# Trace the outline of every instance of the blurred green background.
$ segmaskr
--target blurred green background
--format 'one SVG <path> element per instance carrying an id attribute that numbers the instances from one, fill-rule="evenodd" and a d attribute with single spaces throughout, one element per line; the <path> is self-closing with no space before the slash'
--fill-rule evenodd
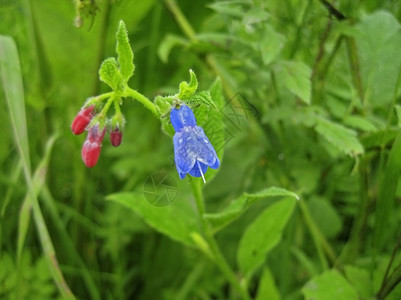
<path id="1" fill-rule="evenodd" d="M 160 122 L 138 102 L 125 99 L 122 109 L 127 121 L 121 146 L 113 149 L 106 137 L 98 164 L 87 170 L 81 159 L 81 147 L 85 137 L 72 135 L 70 128 L 71 122 L 87 98 L 110 90 L 98 79 L 98 68 L 104 59 L 115 54 L 115 33 L 120 20 L 125 21 L 134 53 L 135 73 L 128 84 L 152 100 L 158 95 L 175 94 L 181 81 L 188 80 L 188 69 L 194 69 L 199 81 L 199 90 L 208 90 L 218 76 L 221 80 L 225 103 L 223 111 L 226 133 L 219 173 L 203 187 L 208 213 L 220 212 L 244 193 L 255 193 L 273 185 L 300 194 L 302 204 L 296 206 L 274 248 L 265 253 L 264 262 L 245 280 L 239 266 L 238 250 L 242 235 L 259 214 L 278 199 L 247 204 L 236 220 L 216 234 L 218 244 L 239 281 L 246 285 L 251 299 L 401 299 L 401 257 L 399 249 L 401 221 L 399 177 L 401 166 L 401 108 L 399 104 L 401 80 L 401 3 L 397 0 L 336 1 L 300 0 L 189 1 L 157 0 L 84 0 L 80 1 L 2 0 L 0 4 L 0 35 L 14 38 L 20 63 L 22 87 L 14 79 L 19 77 L 18 64 L 6 67 L 13 59 L 1 39 L 0 148 L 0 299 L 48 299 L 69 298 L 56 287 L 62 275 L 76 299 L 240 299 L 226 277 L 196 246 L 178 242 L 162 229 L 162 222 L 173 228 L 182 206 L 194 212 L 194 223 L 199 222 L 188 178 L 180 181 L 174 165 L 172 140 L 161 129 Z M 174 202 L 157 225 L 148 219 L 152 206 L 146 212 L 115 203 L 108 195 L 126 192 L 142 194 L 149 189 L 149 177 L 169 175 L 168 187 L 173 187 Z M 21 159 L 19 137 L 28 152 L 29 161 Z M 55 253 L 61 273 L 55 273 L 50 261 Z M 207 134 L 212 134 L 213 128 L 205 128 Z M 36 194 L 39 206 L 33 203 Z"/>

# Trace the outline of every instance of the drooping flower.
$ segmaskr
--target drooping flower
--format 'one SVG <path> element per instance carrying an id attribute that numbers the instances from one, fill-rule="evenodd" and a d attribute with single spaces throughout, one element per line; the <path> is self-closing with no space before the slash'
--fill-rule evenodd
<path id="1" fill-rule="evenodd" d="M 176 132 L 173 138 L 175 160 L 176 166 L 180 179 L 185 178 L 186 174 L 196 177 L 202 177 L 205 183 L 204 175 L 208 167 L 215 169 L 219 168 L 220 163 L 215 150 L 201 127 L 197 126 L 195 117 L 191 109 L 187 105 L 182 105 L 178 108 L 172 108 L 170 115 L 170 120 Z"/>
<path id="2" fill-rule="evenodd" d="M 76 135 L 79 135 L 83 133 L 93 117 L 94 116 L 93 111 L 95 107 L 94 105 L 87 107 L 80 110 L 74 119 L 72 123 L 71 128 L 72 132 Z"/>
<path id="3" fill-rule="evenodd" d="M 106 132 L 106 128 L 100 131 L 98 123 L 88 129 L 88 134 L 86 139 L 83 145 L 81 155 L 82 155 L 82 159 L 86 166 L 90 168 L 96 165 L 99 157 L 102 145 L 102 141 Z"/>
<path id="4" fill-rule="evenodd" d="M 122 138 L 122 133 L 118 127 L 115 128 L 115 129 L 110 132 L 110 140 L 111 144 L 115 147 L 117 147 L 121 144 Z"/>

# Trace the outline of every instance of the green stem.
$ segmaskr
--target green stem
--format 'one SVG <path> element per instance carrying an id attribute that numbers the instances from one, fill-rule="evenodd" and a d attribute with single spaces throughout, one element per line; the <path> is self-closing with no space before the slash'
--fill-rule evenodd
<path id="1" fill-rule="evenodd" d="M 137 91 L 127 87 L 124 92 L 123 95 L 125 97 L 130 97 L 140 102 L 148 109 L 153 113 L 156 118 L 159 118 L 159 114 L 155 106 L 152 101 L 151 101 L 146 97 Z"/>
<path id="2" fill-rule="evenodd" d="M 181 28 L 186 35 L 192 40 L 196 40 L 196 34 L 194 30 L 177 4 L 175 0 L 165 0 L 165 2 L 169 10 L 173 13 L 174 17 Z"/>
<path id="3" fill-rule="evenodd" d="M 201 184 L 200 180 L 191 177 L 191 186 L 195 200 L 201 222 L 201 225 L 204 236 L 210 248 L 213 255 L 213 260 L 217 266 L 225 276 L 242 299 L 246 300 L 250 300 L 250 297 L 245 288 L 241 286 L 234 272 L 229 265 L 222 253 L 214 237 L 211 229 L 208 222 L 204 217 L 205 211 L 206 213 L 205 207 Z"/>

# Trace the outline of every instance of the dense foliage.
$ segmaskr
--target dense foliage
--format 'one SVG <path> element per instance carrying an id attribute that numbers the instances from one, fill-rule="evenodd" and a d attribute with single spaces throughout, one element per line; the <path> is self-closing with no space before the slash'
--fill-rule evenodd
<path id="1" fill-rule="evenodd" d="M 38 0 L 5 0 L 0 3 L 0 164 L 0 299 L 168 299 L 401 299 L 401 181 L 401 3 L 397 0 L 335 0 L 238 0 L 216 1 L 154 0 L 86 0 L 64 1 Z M 181 181 L 175 166 L 170 111 L 178 102 L 190 106 L 214 148 L 220 161 L 219 170 L 208 169 L 205 175 L 207 183 L 189 175 Z M 80 151 L 86 137 L 72 135 L 71 123 L 87 99 L 98 101 L 110 119 L 111 141 L 96 141 L 96 156 L 102 150 L 98 161 L 83 164 Z M 84 131 L 74 123 L 74 133 Z"/>

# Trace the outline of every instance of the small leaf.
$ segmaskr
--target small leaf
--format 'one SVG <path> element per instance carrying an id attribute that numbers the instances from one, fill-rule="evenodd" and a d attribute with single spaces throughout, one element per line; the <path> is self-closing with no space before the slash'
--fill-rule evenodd
<path id="1" fill-rule="evenodd" d="M 369 120 L 366 118 L 359 116 L 348 116 L 343 119 L 344 124 L 354 128 L 359 129 L 365 132 L 369 132 L 376 131 L 377 129 L 375 125 Z"/>
<path id="2" fill-rule="evenodd" d="M 280 294 L 277 287 L 273 277 L 269 269 L 268 268 L 264 268 L 261 278 L 260 277 L 259 285 L 257 293 L 256 300 L 267 300 L 265 299 L 274 300 L 279 300 L 281 299 Z"/>
<path id="3" fill-rule="evenodd" d="M 200 235 L 200 233 L 195 212 L 191 206 L 189 201 L 184 201 L 184 199 L 179 199 L 170 205 L 163 207 L 156 207 L 149 204 L 143 194 L 133 192 L 131 193 L 121 193 L 109 195 L 107 199 L 124 205 L 142 217 L 147 224 L 156 230 L 174 240 L 190 246 L 196 246 L 196 243 L 193 238 L 194 234 Z"/>
<path id="4" fill-rule="evenodd" d="M 311 280 L 307 282 L 302 291 L 306 300 L 357 300 L 358 296 L 356 292 L 341 274 L 336 270 L 328 270 L 321 274 L 312 278 Z"/>
<path id="5" fill-rule="evenodd" d="M 191 70 L 189 70 L 190 74 L 190 82 L 188 83 L 184 81 L 180 83 L 179 88 L 179 92 L 177 97 L 182 100 L 187 99 L 193 95 L 196 91 L 198 86 L 198 82 L 195 73 Z"/>
<path id="6" fill-rule="evenodd" d="M 348 155 L 357 155 L 365 153 L 363 147 L 357 138 L 356 133 L 352 130 L 345 127 L 341 125 L 330 121 L 321 117 L 316 117 L 316 123 L 315 130 L 324 137 L 324 138 L 338 149 Z"/>
<path id="7" fill-rule="evenodd" d="M 108 58 L 103 61 L 103 62 L 100 68 L 99 73 L 100 80 L 110 86 L 113 90 L 117 90 L 121 88 L 122 86 L 122 77 L 120 71 L 119 71 L 117 62 L 115 58 Z"/>
<path id="8" fill-rule="evenodd" d="M 222 212 L 204 215 L 213 226 L 215 230 L 219 230 L 227 225 L 236 219 L 241 215 L 256 201 L 262 198 L 272 198 L 271 200 L 276 199 L 273 197 L 292 197 L 298 200 L 300 198 L 294 193 L 281 188 L 274 187 L 270 187 L 261 191 L 257 193 L 251 194 L 245 193 L 241 196 L 232 201 Z"/>
<path id="9" fill-rule="evenodd" d="M 168 58 L 172 49 L 177 46 L 187 46 L 188 44 L 188 40 L 179 36 L 171 34 L 168 34 L 162 41 L 159 46 L 157 52 L 160 59 L 163 63 L 167 63 L 168 62 Z"/>
<path id="10" fill-rule="evenodd" d="M 310 67 L 302 62 L 289 61 L 285 61 L 280 64 L 279 65 L 277 78 L 279 78 L 287 89 L 297 96 L 307 104 L 310 104 L 311 98 L 311 83 L 310 79 L 311 75 L 311 71 Z"/>
<path id="11" fill-rule="evenodd" d="M 116 35 L 117 43 L 116 49 L 118 56 L 118 62 L 120 67 L 120 71 L 123 79 L 127 82 L 129 78 L 133 75 L 135 67 L 133 61 L 134 56 L 133 52 L 129 43 L 128 35 L 125 24 L 121 19 L 119 25 Z"/>
<path id="12" fill-rule="evenodd" d="M 348 280 L 353 287 L 358 293 L 361 299 L 374 299 L 374 285 L 370 276 L 370 272 L 368 270 L 350 265 L 344 267 L 345 274 Z"/>
<path id="13" fill-rule="evenodd" d="M 193 107 L 205 105 L 206 106 L 210 109 L 218 110 L 216 105 L 212 99 L 209 91 L 203 91 L 193 95 L 184 101 L 188 106 Z"/>
<path id="14" fill-rule="evenodd" d="M 284 228 L 291 215 L 297 201 L 292 197 L 288 197 L 268 207 L 248 226 L 240 240 L 237 256 L 237 260 L 240 268 L 244 275 L 249 278 L 255 270 L 257 268 L 263 263 L 268 252 L 279 243 Z"/>

